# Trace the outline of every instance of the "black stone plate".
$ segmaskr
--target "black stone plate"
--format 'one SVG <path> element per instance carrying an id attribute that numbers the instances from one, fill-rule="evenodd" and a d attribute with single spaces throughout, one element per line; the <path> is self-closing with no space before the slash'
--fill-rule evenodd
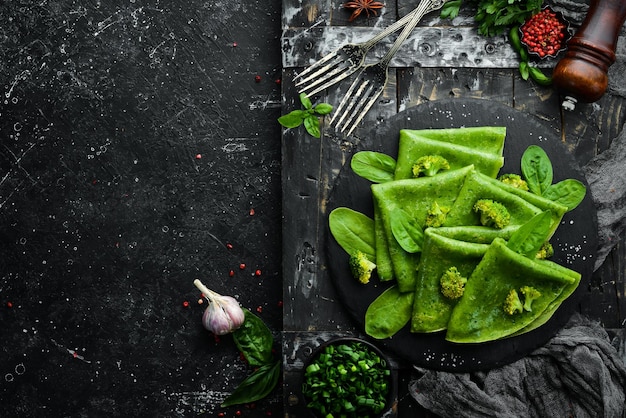
<path id="1" fill-rule="evenodd" d="M 592 275 L 597 243 L 597 227 L 596 210 L 588 190 L 585 200 L 574 210 L 566 214 L 551 241 L 555 250 L 553 260 L 582 274 L 581 285 L 561 306 L 547 323 L 535 330 L 519 336 L 478 344 L 458 344 L 445 341 L 444 333 L 424 334 L 410 333 L 408 325 L 390 339 L 374 340 L 378 345 L 415 365 L 432 369 L 461 372 L 492 368 L 517 360 L 547 342 L 568 320 L 575 309 Z M 383 152 L 396 158 L 399 129 L 453 128 L 477 126 L 507 126 L 507 133 L 504 151 L 505 163 L 500 173 L 520 173 L 520 158 L 530 144 L 540 145 L 547 153 L 553 164 L 555 182 L 568 178 L 575 178 L 587 185 L 584 174 L 553 129 L 532 116 L 520 112 L 510 107 L 485 100 L 473 99 L 455 99 L 425 103 L 401 112 L 378 126 L 362 139 L 357 149 Z M 391 284 L 381 282 L 375 276 L 366 287 L 358 283 L 349 273 L 348 256 L 332 237 L 327 227 L 327 258 L 329 271 L 341 301 L 360 327 L 364 330 L 364 318 L 368 305 Z M 369 181 L 358 177 L 346 164 L 337 179 L 329 200 L 328 213 L 337 207 L 348 207 L 373 217 L 373 206 Z"/>

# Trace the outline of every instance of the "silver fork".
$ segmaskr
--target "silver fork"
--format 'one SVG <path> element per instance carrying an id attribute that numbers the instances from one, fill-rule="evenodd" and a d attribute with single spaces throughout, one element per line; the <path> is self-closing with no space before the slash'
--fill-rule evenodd
<path id="1" fill-rule="evenodd" d="M 377 63 L 364 66 L 346 93 L 328 124 L 333 125 L 336 119 L 335 129 L 342 132 L 348 129 L 346 135 L 350 135 L 366 114 L 379 96 L 384 91 L 388 78 L 388 71 L 389 63 L 401 46 L 424 15 L 430 12 L 441 8 L 449 0 L 422 0 L 412 14 L 411 18 L 389 50 Z"/>
<path id="2" fill-rule="evenodd" d="M 298 89 L 298 93 L 305 93 L 309 96 L 312 96 L 349 76 L 364 66 L 365 57 L 371 48 L 384 38 L 397 31 L 407 24 L 415 14 L 419 12 L 419 5 L 411 12 L 370 39 L 364 42 L 355 44 L 350 43 L 346 44 L 325 56 L 310 66 L 294 77 L 295 85 Z"/>

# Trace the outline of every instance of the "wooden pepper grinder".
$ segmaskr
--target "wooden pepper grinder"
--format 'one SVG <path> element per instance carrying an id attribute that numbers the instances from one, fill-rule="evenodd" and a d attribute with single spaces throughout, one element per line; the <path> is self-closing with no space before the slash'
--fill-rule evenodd
<path id="1" fill-rule="evenodd" d="M 615 61 L 616 57 L 615 52 L 619 31 L 626 18 L 626 0 L 592 0 L 587 14 L 582 24 L 574 36 L 569 40 L 566 55 L 557 63 L 552 76 L 554 85 L 559 92 L 565 96 L 562 105 L 564 109 L 573 110 L 577 101 L 589 103 L 594 102 L 602 97 L 608 86 L 608 69 Z"/>

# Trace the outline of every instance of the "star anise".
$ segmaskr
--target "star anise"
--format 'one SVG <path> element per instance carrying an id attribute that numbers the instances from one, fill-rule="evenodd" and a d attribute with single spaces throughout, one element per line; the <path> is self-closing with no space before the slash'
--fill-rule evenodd
<path id="1" fill-rule="evenodd" d="M 377 15 L 376 9 L 380 9 L 385 6 L 383 3 L 371 0 L 354 0 L 343 4 L 342 7 L 350 9 L 355 9 L 349 19 L 350 22 L 357 18 L 364 10 L 368 18 L 371 12 L 374 16 L 378 16 Z"/>

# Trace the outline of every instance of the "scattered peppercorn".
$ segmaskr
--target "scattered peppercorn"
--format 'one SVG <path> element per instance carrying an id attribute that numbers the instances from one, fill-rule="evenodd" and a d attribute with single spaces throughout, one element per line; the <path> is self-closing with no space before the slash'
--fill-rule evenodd
<path id="1" fill-rule="evenodd" d="M 235 273 L 234 270 L 230 270 L 229 272 L 229 276 L 232 277 L 236 274 Z"/>
<path id="2" fill-rule="evenodd" d="M 202 155 L 198 153 L 199 154 L 196 154 L 195 158 L 197 159 L 201 159 L 202 157 Z"/>
<path id="3" fill-rule="evenodd" d="M 188 301 L 184 301 L 183 303 L 183 307 L 187 308 L 190 305 Z"/>
<path id="4" fill-rule="evenodd" d="M 253 208 L 252 207 L 249 211 L 249 215 L 252 216 L 256 215 L 255 214 L 255 209 Z"/>
<path id="5" fill-rule="evenodd" d="M 12 308 L 13 307 L 13 303 L 10 301 L 9 300 L 6 304 L 6 305 L 8 308 Z"/>
<path id="6" fill-rule="evenodd" d="M 261 77 L 260 75 L 256 75 L 255 78 L 255 82 L 259 83 L 261 81 Z"/>
<path id="7" fill-rule="evenodd" d="M 262 272 L 260 269 L 257 269 L 255 272 L 255 276 L 261 276 Z"/>
<path id="8" fill-rule="evenodd" d="M 262 313 L 263 309 L 262 306 L 258 306 L 256 309 L 256 310 L 258 313 Z"/>
<path id="9" fill-rule="evenodd" d="M 228 249 L 232 249 L 233 247 L 234 246 L 230 243 L 227 243 L 226 246 Z"/>
<path id="10" fill-rule="evenodd" d="M 246 264 L 244 263 L 240 263 L 239 268 L 242 270 L 246 268 Z"/>

